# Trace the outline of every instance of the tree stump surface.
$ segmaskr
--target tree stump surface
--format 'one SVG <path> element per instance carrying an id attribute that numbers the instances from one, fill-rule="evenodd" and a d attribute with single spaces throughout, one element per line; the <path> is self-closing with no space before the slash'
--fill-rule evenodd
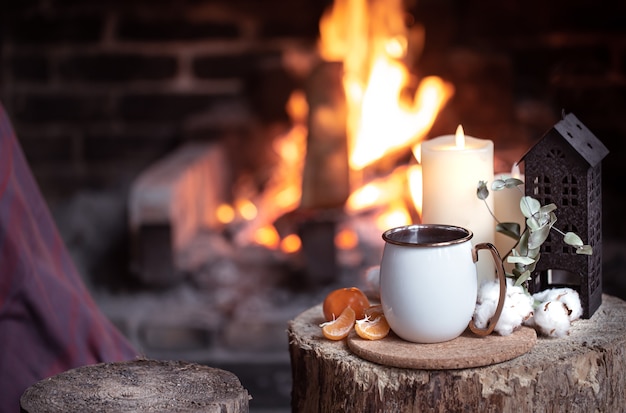
<path id="1" fill-rule="evenodd" d="M 236 413 L 249 412 L 249 396 L 234 373 L 211 367 L 178 361 L 134 360 L 135 361 L 96 364 L 69 370 L 41 381 L 28 388 L 21 397 L 21 413 L 117 412 L 181 412 Z"/>
<path id="2" fill-rule="evenodd" d="M 331 341 L 323 337 L 319 324 L 324 321 L 321 305 L 308 309 L 289 323 L 288 332 L 293 381 L 292 396 L 292 411 L 297 412 L 444 412 L 467 411 L 496 412 L 548 412 L 557 411 L 580 412 L 602 411 L 609 412 L 623 411 L 626 402 L 626 302 L 611 296 L 604 295 L 602 305 L 590 320 L 578 320 L 573 323 L 570 335 L 563 338 L 540 338 L 530 351 L 509 361 L 478 368 L 440 370 L 422 370 L 384 366 L 361 358 L 351 351 L 345 340 Z"/>

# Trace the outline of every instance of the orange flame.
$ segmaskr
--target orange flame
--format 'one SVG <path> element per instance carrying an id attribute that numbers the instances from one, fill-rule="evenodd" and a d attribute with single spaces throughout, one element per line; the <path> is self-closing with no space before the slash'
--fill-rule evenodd
<path id="1" fill-rule="evenodd" d="M 251 195 L 244 190 L 246 196 L 240 196 L 236 199 L 232 210 L 236 212 L 238 217 L 246 221 L 246 225 L 239 229 L 235 236 L 235 243 L 240 244 L 246 244 L 252 242 L 274 249 L 279 248 L 282 241 L 273 224 L 279 217 L 298 207 L 301 195 L 301 183 L 305 152 L 307 131 L 304 122 L 308 108 L 302 92 L 297 91 L 292 94 L 287 105 L 287 109 L 295 124 L 290 130 L 274 139 L 273 144 L 273 149 L 278 159 L 274 165 L 273 172 L 262 193 Z M 222 216 L 220 222 L 229 223 L 235 218 L 227 206 L 222 206 L 217 212 Z M 293 248 L 293 241 L 286 241 L 290 246 L 284 248 Z"/>
<path id="2" fill-rule="evenodd" d="M 422 214 L 422 209 L 423 201 L 422 203 L 423 181 L 422 168 L 420 164 L 416 165 L 413 165 L 407 169 L 407 176 L 409 188 L 410 193 L 412 201 L 416 211 L 421 218 Z"/>
<path id="3" fill-rule="evenodd" d="M 401 61 L 407 59 L 407 51 L 409 44 L 409 32 L 404 23 L 404 12 L 401 0 L 387 0 L 371 4 L 365 0 L 336 0 L 332 8 L 327 11 L 320 22 L 320 52 L 322 57 L 328 60 L 341 60 L 344 64 L 344 88 L 348 103 L 348 134 L 350 153 L 350 165 L 355 170 L 360 170 L 388 154 L 414 145 L 425 137 L 441 109 L 453 94 L 453 86 L 434 76 L 424 78 L 419 84 L 412 98 L 402 98 L 403 94 L 411 85 L 412 79 L 406 65 Z"/>
<path id="4" fill-rule="evenodd" d="M 355 140 L 350 160 L 353 168 L 358 170 L 391 153 L 414 145 L 425 137 L 435 120 L 436 116 L 451 94 L 451 87 L 447 87 L 439 78 L 433 76 L 423 79 L 418 88 L 412 106 L 400 101 L 400 96 L 405 80 L 404 67 L 395 62 L 382 60 L 373 68 L 370 85 L 366 91 L 361 109 L 362 113 L 361 121 L 357 127 L 358 136 Z"/>
<path id="5" fill-rule="evenodd" d="M 360 171 L 384 157 L 416 146 L 426 136 L 440 111 L 454 93 L 452 85 L 435 76 L 429 76 L 417 82 L 407 68 L 411 50 L 423 48 L 421 44 L 410 44 L 414 39 L 424 40 L 414 34 L 418 28 L 406 28 L 402 0 L 385 0 L 374 2 L 363 0 L 335 0 L 334 4 L 324 15 L 320 22 L 320 54 L 326 60 L 343 62 L 345 72 L 343 82 L 348 108 L 347 129 L 350 167 L 354 171 Z M 402 188 L 397 187 L 399 178 L 395 176 L 356 188 L 346 204 L 349 212 L 384 204 L 390 208 L 379 219 L 379 228 L 384 229 L 390 225 L 410 223 L 411 219 L 401 201 L 389 198 L 405 193 L 408 185 L 415 210 L 421 215 L 421 169 L 413 167 L 403 172 Z M 407 90 L 414 90 L 413 95 L 407 94 Z"/>

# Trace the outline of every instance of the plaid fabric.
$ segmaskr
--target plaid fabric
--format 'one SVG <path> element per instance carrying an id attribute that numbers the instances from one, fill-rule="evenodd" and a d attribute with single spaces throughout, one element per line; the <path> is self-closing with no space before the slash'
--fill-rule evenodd
<path id="1" fill-rule="evenodd" d="M 73 264 L 29 168 L 4 109 L 0 103 L 0 412 L 20 412 L 19 399 L 24 390 L 40 380 L 71 368 L 89 364 L 133 359 L 138 354 L 127 341 L 101 313 L 92 299 Z"/>

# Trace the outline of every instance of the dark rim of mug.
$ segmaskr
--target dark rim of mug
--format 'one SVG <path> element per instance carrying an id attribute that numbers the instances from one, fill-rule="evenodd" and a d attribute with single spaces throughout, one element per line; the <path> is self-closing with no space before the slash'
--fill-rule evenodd
<path id="1" fill-rule="evenodd" d="M 386 242 L 397 245 L 417 247 L 436 247 L 463 243 L 472 239 L 473 235 L 472 231 L 461 227 L 450 225 L 428 224 L 415 224 L 388 229 L 382 234 L 382 238 Z"/>

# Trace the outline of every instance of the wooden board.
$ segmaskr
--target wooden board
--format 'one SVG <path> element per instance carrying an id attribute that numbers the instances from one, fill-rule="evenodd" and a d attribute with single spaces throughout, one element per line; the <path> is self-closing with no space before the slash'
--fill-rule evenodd
<path id="1" fill-rule="evenodd" d="M 432 370 L 457 369 L 486 366 L 513 359 L 527 352 L 535 345 L 537 338 L 535 329 L 524 327 L 507 336 L 502 336 L 494 334 L 484 337 L 478 337 L 467 330 L 461 337 L 443 343 L 425 344 L 411 343 L 400 338 L 391 332 L 385 339 L 372 341 L 361 339 L 357 334 L 351 334 L 347 339 L 348 347 L 358 356 L 370 361 L 380 364 L 395 367 Z"/>

